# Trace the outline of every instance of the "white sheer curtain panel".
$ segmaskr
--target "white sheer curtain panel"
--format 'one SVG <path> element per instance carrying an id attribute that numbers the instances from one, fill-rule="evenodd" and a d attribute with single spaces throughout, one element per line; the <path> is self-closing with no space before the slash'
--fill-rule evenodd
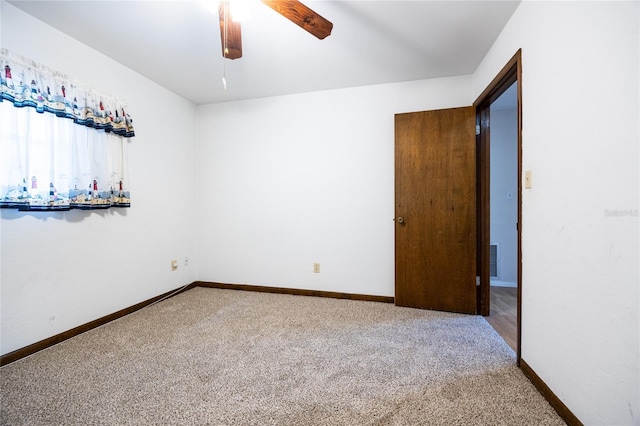
<path id="1" fill-rule="evenodd" d="M 119 102 L 69 81 L 68 77 L 26 59 L 11 57 L 6 50 L 0 49 L 0 161 L 0 207 L 33 210 L 99 209 L 130 206 L 126 152 L 127 139 L 134 136 L 132 121 Z"/>

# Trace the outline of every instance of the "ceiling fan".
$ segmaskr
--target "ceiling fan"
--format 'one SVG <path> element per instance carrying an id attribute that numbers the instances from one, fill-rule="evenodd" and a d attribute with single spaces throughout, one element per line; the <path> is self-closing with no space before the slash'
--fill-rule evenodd
<path id="1" fill-rule="evenodd" d="M 315 12 L 304 4 L 297 0 L 260 0 L 265 4 L 280 14 L 319 39 L 323 39 L 331 34 L 333 24 L 329 21 Z M 230 11 L 229 0 L 221 0 L 218 8 L 222 47 L 222 54 L 224 58 L 231 59 L 236 59 L 242 57 L 241 23 L 234 21 Z"/>

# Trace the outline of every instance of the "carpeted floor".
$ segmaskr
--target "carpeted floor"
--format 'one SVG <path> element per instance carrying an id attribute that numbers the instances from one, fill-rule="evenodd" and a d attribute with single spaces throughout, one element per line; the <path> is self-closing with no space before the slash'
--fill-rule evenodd
<path id="1" fill-rule="evenodd" d="M 201 288 L 195 288 L 0 369 L 1 425 L 440 425 L 563 425 L 562 421 L 515 365 L 515 354 L 482 317 L 453 314 L 396 307 L 391 304 Z"/>

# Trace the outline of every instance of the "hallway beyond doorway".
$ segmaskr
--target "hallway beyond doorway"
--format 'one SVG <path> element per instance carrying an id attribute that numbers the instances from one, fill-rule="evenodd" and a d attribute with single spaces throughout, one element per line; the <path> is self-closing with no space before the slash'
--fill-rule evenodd
<path id="1" fill-rule="evenodd" d="M 502 287 L 492 286 L 490 290 L 491 306 L 491 310 L 490 315 L 485 318 L 514 351 L 516 351 L 517 345 L 517 288 L 511 287 Z"/>

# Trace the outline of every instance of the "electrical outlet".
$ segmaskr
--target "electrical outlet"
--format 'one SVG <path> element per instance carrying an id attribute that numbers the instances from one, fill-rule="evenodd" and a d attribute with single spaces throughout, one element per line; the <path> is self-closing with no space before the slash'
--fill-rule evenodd
<path id="1" fill-rule="evenodd" d="M 320 263 L 314 263 L 313 268 L 313 272 L 316 273 L 320 273 Z"/>
<path id="2" fill-rule="evenodd" d="M 184 267 L 189 266 L 189 261 L 190 261 L 188 256 L 185 256 L 184 258 L 183 265 L 186 266 Z"/>
<path id="3" fill-rule="evenodd" d="M 178 261 L 176 260 L 171 260 L 171 270 L 174 271 L 178 269 Z"/>

